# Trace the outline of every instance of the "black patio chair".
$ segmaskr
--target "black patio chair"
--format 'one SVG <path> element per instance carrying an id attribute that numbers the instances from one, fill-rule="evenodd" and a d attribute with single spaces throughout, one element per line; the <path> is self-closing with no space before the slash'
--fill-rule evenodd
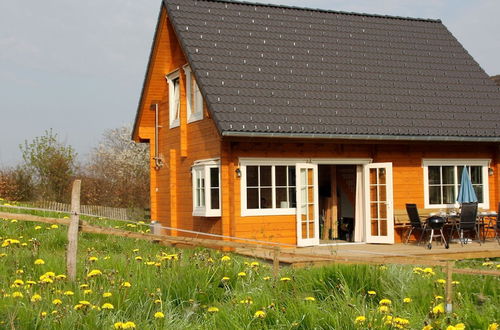
<path id="1" fill-rule="evenodd" d="M 423 238 L 426 231 L 426 228 L 427 222 L 425 221 L 422 223 L 416 204 L 406 204 L 406 208 L 407 212 L 410 222 L 411 227 L 409 231 L 408 235 L 406 239 L 405 244 L 407 244 L 411 235 L 414 230 L 418 230 L 421 231 L 419 241 L 418 239 L 417 245 L 419 245 Z"/>
<path id="2" fill-rule="evenodd" d="M 459 236 L 460 241 L 462 246 L 467 243 L 463 236 L 464 232 L 468 231 L 469 232 L 473 231 L 475 233 L 480 245 L 481 245 L 480 232 L 479 223 L 477 217 L 478 206 L 477 202 L 473 203 L 462 203 L 460 217 L 459 221 L 454 223 L 451 230 L 450 239 L 453 237 L 453 232 L 456 231 Z"/>
<path id="3" fill-rule="evenodd" d="M 499 218 L 500 206 L 500 201 L 498 204 L 496 217 L 494 215 L 495 221 L 494 223 L 492 219 L 486 226 L 485 228 L 487 234 L 489 230 L 493 230 L 495 234 L 494 240 L 495 238 L 498 242 L 500 245 L 500 235 L 498 234 L 500 231 L 500 222 Z"/>

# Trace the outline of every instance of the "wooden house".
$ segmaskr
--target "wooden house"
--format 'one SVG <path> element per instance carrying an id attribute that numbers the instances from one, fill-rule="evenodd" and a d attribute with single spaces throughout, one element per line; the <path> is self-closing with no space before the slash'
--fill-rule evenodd
<path id="1" fill-rule="evenodd" d="M 499 200 L 500 148 L 500 89 L 439 20 L 406 18 L 217 0 L 166 0 L 162 3 L 139 104 L 132 139 L 151 145 L 151 216 L 167 227 L 305 246 L 343 242 L 392 243 L 399 240 L 398 223 L 406 222 L 405 203 L 416 203 L 422 212 L 455 208 L 461 171 L 467 166 L 482 209 L 494 209 Z M 185 232 L 171 231 L 172 235 L 190 235 Z"/>

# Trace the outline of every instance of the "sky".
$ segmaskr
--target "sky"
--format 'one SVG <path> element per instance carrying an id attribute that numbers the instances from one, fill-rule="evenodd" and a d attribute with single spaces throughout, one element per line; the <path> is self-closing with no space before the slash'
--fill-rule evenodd
<path id="1" fill-rule="evenodd" d="M 133 123 L 142 86 L 161 0 L 88 0 L 84 1 L 66 0 L 0 0 L 0 168 L 17 164 L 21 161 L 20 144 L 42 135 L 44 131 L 52 128 L 62 142 L 74 147 L 82 161 L 99 142 L 104 131 Z M 369 0 L 265 0 L 260 2 L 295 6 L 377 14 L 426 18 L 440 18 L 447 27 L 489 75 L 500 75 L 500 19 L 500 0 Z"/>

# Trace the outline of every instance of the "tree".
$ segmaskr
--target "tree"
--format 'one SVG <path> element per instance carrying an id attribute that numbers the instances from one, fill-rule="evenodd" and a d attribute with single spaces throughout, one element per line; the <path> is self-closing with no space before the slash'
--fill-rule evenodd
<path id="1" fill-rule="evenodd" d="M 31 173 L 20 166 L 16 166 L 18 167 L 12 168 L 0 169 L 0 198 L 6 199 L 10 201 L 28 201 L 32 200 L 34 191 L 33 179 Z"/>
<path id="2" fill-rule="evenodd" d="M 82 197 L 86 203 L 118 207 L 139 208 L 145 208 L 149 206 L 149 145 L 134 142 L 130 139 L 131 133 L 130 125 L 105 131 L 99 145 L 91 152 L 89 164 L 86 166 L 85 177 L 82 181 Z"/>
<path id="3" fill-rule="evenodd" d="M 73 177 L 76 171 L 76 167 L 75 163 L 77 154 L 72 147 L 63 143 L 58 140 L 58 136 L 51 129 L 44 132 L 44 135 L 34 138 L 31 142 L 25 141 L 24 145 L 20 145 L 21 150 L 24 163 L 24 169 L 31 172 L 36 188 L 36 195 L 40 198 L 61 202 L 68 201 L 69 197 L 69 188 Z"/>

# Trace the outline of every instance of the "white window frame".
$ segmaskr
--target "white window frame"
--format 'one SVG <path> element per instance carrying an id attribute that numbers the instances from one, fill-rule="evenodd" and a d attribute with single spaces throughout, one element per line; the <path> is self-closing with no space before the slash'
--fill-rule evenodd
<path id="1" fill-rule="evenodd" d="M 241 216 L 251 216 L 274 215 L 296 215 L 296 208 L 276 208 L 276 196 L 275 173 L 275 166 L 295 166 L 297 162 L 293 160 L 240 160 L 240 165 L 241 176 L 240 180 L 241 198 Z M 246 180 L 247 166 L 271 166 L 272 200 L 272 207 L 263 209 L 247 209 L 247 191 Z"/>
<path id="2" fill-rule="evenodd" d="M 451 204 L 430 204 L 429 199 L 430 198 L 429 193 L 428 166 L 455 166 L 455 190 L 457 194 L 460 186 L 460 178 L 458 178 L 457 169 L 458 166 L 482 166 L 483 203 L 478 204 L 478 208 L 489 209 L 489 179 L 488 170 L 491 160 L 489 159 L 423 159 L 422 163 L 424 180 L 424 208 L 457 208 L 460 206 L 458 202 Z"/>
<path id="3" fill-rule="evenodd" d="M 191 68 L 187 65 L 183 67 L 186 77 L 186 89 L 187 111 L 187 122 L 189 123 L 204 119 L 203 118 L 203 98 L 198 86 L 197 82 L 193 78 L 193 74 Z M 194 86 L 194 92 L 191 90 Z"/>
<path id="4" fill-rule="evenodd" d="M 181 91 L 180 74 L 178 69 L 166 75 L 166 78 L 168 82 L 169 88 L 169 127 L 172 128 L 180 126 L 180 99 Z M 176 93 L 174 81 L 178 79 L 178 87 L 177 96 Z"/>
<path id="5" fill-rule="evenodd" d="M 192 175 L 192 195 L 193 209 L 192 216 L 209 217 L 220 217 L 221 215 L 222 202 L 221 199 L 221 193 L 222 187 L 221 180 L 220 159 L 208 159 L 206 160 L 202 160 L 196 161 L 193 165 L 191 169 Z M 219 209 L 211 209 L 211 182 L 210 169 L 217 168 L 219 175 Z M 197 186 L 197 173 L 203 175 L 205 187 L 204 188 L 205 206 L 200 206 L 196 205 L 197 199 L 196 200 Z"/>

